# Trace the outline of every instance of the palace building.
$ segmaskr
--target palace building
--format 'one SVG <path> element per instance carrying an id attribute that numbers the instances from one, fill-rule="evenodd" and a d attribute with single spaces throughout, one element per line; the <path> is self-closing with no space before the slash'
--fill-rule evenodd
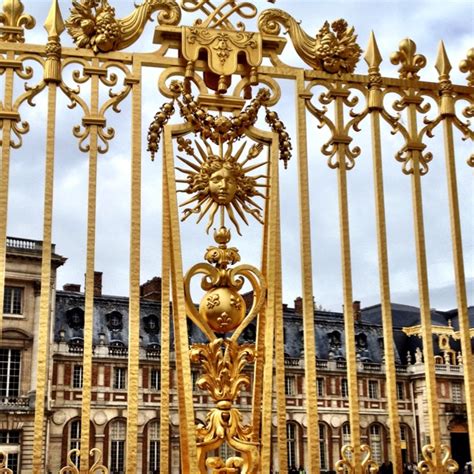
<path id="1" fill-rule="evenodd" d="M 39 294 L 42 242 L 9 237 L 7 244 L 7 260 L 2 335 L 0 345 L 0 451 L 6 454 L 8 467 L 15 473 L 31 473 Z M 60 291 L 55 288 L 56 272 L 67 260 L 54 252 L 51 288 L 54 304 L 51 314 L 46 442 L 48 472 L 56 473 L 66 464 L 68 452 L 80 445 L 83 372 L 82 360 L 84 336 L 84 293 L 80 284 L 67 284 Z M 124 473 L 125 460 L 127 405 L 128 297 L 102 294 L 102 279 L 108 276 L 96 271 L 94 285 L 94 319 L 91 422 L 91 445 L 100 448 L 111 474 Z M 343 313 L 315 309 L 318 402 L 321 466 L 324 472 L 333 471 L 342 447 L 350 438 Z M 396 386 L 400 418 L 402 459 L 407 464 L 419 461 L 420 448 L 428 442 L 427 411 L 423 350 L 420 334 L 419 308 L 392 303 L 397 381 Z M 389 459 L 389 435 L 382 326 L 380 305 L 364 307 L 356 300 L 354 310 L 362 442 L 370 445 L 373 459 L 379 464 Z M 151 474 L 159 472 L 161 379 L 160 369 L 161 279 L 156 277 L 141 286 L 141 315 L 139 446 L 140 472 Z M 457 311 L 432 311 L 432 318 L 442 443 L 451 446 L 453 457 L 462 468 L 469 459 L 469 442 Z M 302 319 L 302 298 L 297 298 L 292 307 L 284 304 L 285 384 L 287 422 L 286 429 L 289 467 L 306 468 L 307 419 L 305 410 Z M 179 473 L 178 396 L 172 351 L 171 370 L 171 405 L 170 428 L 171 440 L 170 473 Z M 210 397 L 193 383 L 196 422 L 203 422 L 212 404 Z M 243 391 L 237 399 L 244 418 L 250 416 L 252 393 Z M 197 327 L 188 324 L 189 342 L 204 342 L 204 337 Z M 252 323 L 242 335 L 242 342 L 255 342 L 256 328 Z M 225 458 L 231 454 L 231 449 L 224 443 L 221 455 Z M 199 377 L 199 367 L 192 366 L 193 382 Z M 469 311 L 471 328 L 474 327 L 474 306 Z M 275 460 L 273 472 L 280 470 Z"/>

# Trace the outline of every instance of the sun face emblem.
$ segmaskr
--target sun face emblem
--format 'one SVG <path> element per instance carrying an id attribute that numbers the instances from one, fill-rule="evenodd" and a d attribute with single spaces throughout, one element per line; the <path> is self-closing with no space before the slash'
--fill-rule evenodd
<path id="1" fill-rule="evenodd" d="M 239 218 L 248 225 L 247 215 L 252 215 L 258 222 L 263 223 L 262 208 L 255 199 L 266 199 L 266 195 L 257 188 L 267 188 L 268 176 L 263 174 L 253 175 L 248 174 L 267 164 L 267 160 L 252 164 L 248 163 L 258 157 L 263 148 L 262 144 L 255 144 L 251 146 L 246 156 L 242 154 L 248 144 L 244 143 L 233 155 L 233 144 L 228 142 L 226 152 L 222 144 L 217 153 L 208 142 L 204 141 L 206 151 L 196 139 L 195 144 L 200 156 L 195 155 L 194 149 L 191 145 L 191 140 L 180 138 L 178 142 L 178 150 L 190 156 L 193 160 L 178 156 L 179 159 L 187 168 L 176 167 L 178 171 L 186 175 L 186 179 L 177 179 L 178 183 L 186 184 L 185 188 L 178 191 L 194 195 L 179 206 L 183 208 L 182 215 L 182 221 L 186 220 L 191 214 L 198 214 L 198 224 L 205 215 L 209 216 L 206 230 L 208 233 L 219 210 L 220 226 L 224 226 L 226 215 L 240 234 Z"/>

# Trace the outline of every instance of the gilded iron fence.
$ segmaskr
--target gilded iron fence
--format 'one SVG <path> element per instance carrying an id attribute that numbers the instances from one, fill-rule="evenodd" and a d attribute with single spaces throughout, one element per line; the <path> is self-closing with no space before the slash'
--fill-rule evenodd
<path id="1" fill-rule="evenodd" d="M 181 470 L 188 473 L 268 473 L 271 469 L 273 401 L 275 392 L 277 453 L 281 474 L 287 471 L 283 322 L 279 161 L 286 165 L 295 147 L 297 164 L 303 298 L 304 360 L 309 473 L 320 472 L 315 335 L 314 322 L 307 122 L 310 115 L 329 131 L 330 139 L 320 149 L 337 176 L 347 377 L 349 389 L 350 444 L 344 446 L 335 468 L 339 472 L 377 471 L 368 446 L 361 442 L 357 363 L 355 341 L 347 179 L 362 150 L 352 146 L 353 134 L 365 120 L 371 124 L 377 238 L 390 430 L 390 452 L 395 472 L 402 472 L 396 386 L 383 173 L 382 121 L 403 138 L 403 148 L 394 156 L 411 182 L 421 320 L 420 332 L 424 345 L 430 438 L 417 469 L 424 472 L 454 471 L 456 467 L 440 437 L 423 215 L 422 182 L 432 158 L 425 142 L 436 127 L 443 128 L 454 262 L 469 432 L 474 433 L 474 367 L 471 350 L 456 174 L 454 130 L 470 140 L 474 134 L 465 118 L 473 117 L 474 50 L 470 50 L 460 69 L 468 75 L 468 85 L 454 85 L 450 79 L 451 65 L 441 42 L 436 66 L 439 82 L 422 82 L 418 74 L 427 62 L 411 39 L 403 40 L 390 61 L 400 66 L 398 78 L 384 78 L 380 72 L 381 56 L 373 34 L 364 57 L 369 69 L 367 76 L 353 73 L 362 53 L 353 29 L 343 20 L 325 24 L 313 39 L 289 13 L 271 7 L 258 16 L 258 32 L 246 32 L 243 22 L 233 23 L 234 17 L 255 18 L 258 12 L 254 4 L 226 0 L 215 6 L 208 1 L 147 0 L 125 19 L 117 19 L 107 0 L 73 0 L 71 16 L 64 23 L 57 1 L 53 0 L 45 26 L 49 36 L 47 45 L 24 44 L 24 32 L 35 25 L 19 0 L 5 0 L 0 18 L 0 72 L 4 77 L 4 93 L 0 109 L 2 156 L 0 194 L 0 276 L 5 279 L 10 151 L 22 146 L 22 135 L 29 131 L 29 124 L 22 120 L 20 108 L 45 90 L 48 96 L 40 313 L 38 344 L 33 473 L 45 472 L 45 402 L 48 391 L 48 355 L 51 296 L 48 285 L 51 280 L 53 189 L 58 92 L 70 99 L 70 107 L 82 110 L 82 122 L 72 130 L 80 149 L 89 158 L 82 414 L 80 451 L 70 453 L 62 472 L 108 472 L 99 449 L 90 449 L 97 188 L 97 164 L 99 155 L 107 153 L 115 132 L 108 124 L 109 111 L 119 112 L 120 102 L 131 97 L 131 171 L 130 278 L 128 364 L 127 473 L 140 472 L 137 462 L 139 393 L 141 217 L 141 176 L 143 68 L 162 69 L 158 86 L 163 104 L 148 129 L 148 146 L 153 156 L 161 147 L 163 156 L 161 367 L 161 473 L 169 472 L 170 350 L 173 342 L 177 369 Z M 183 272 L 180 217 L 207 221 L 207 231 L 215 224 L 214 244 L 205 252 L 205 260 Z M 263 223 L 261 265 L 239 264 L 239 250 L 228 246 L 233 233 L 242 233 L 241 224 Z M 281 98 L 279 80 L 290 79 L 296 87 L 297 136 L 291 138 L 283 121 L 272 108 Z M 191 361 L 203 367 L 197 383 L 215 402 L 204 424 L 196 426 L 191 381 Z M 160 49 L 151 53 L 120 52 L 138 40 L 145 25 L 154 13 L 159 11 L 155 39 Z M 243 368 L 253 366 L 252 413 L 247 425 L 234 401 L 239 391 L 251 383 Z M 279 35 L 285 27 L 296 51 L 309 69 L 284 65 L 280 57 L 285 40 Z M 188 347 L 187 318 L 199 327 L 209 342 Z M 254 318 L 258 327 L 255 345 L 238 343 L 239 336 Z M 192 279 L 199 274 L 204 295 L 198 308 L 191 297 Z M 240 454 L 224 460 L 213 453 L 225 442 Z M 202 14 L 192 26 L 180 26 L 182 11 Z M 32 86 L 33 70 L 25 65 L 26 60 L 38 63 L 44 76 Z M 428 110 L 427 97 L 439 107 L 435 118 L 418 123 Z M 63 48 L 59 40 L 66 27 L 78 48 Z M 240 293 L 245 281 L 255 295 L 248 307 Z M 74 66 L 73 88 L 63 80 L 62 70 Z M 19 80 L 27 83 L 26 91 L 16 97 L 14 85 Z M 122 86 L 101 102 L 100 89 Z M 467 173 L 474 163 L 472 154 L 460 172 Z M 189 198 L 184 201 L 176 199 L 178 185 Z M 386 103 L 390 93 L 398 96 L 391 109 Z M 88 97 L 78 86 L 91 85 Z M 170 316 L 174 327 L 174 341 L 170 340 Z M 248 149 L 238 143 L 241 138 L 251 143 Z M 183 121 L 172 119 L 178 109 Z M 123 76 L 123 83 L 118 82 L 117 69 Z M 455 104 L 466 103 L 461 113 Z M 232 90 L 231 77 L 239 79 Z M 266 130 L 258 128 L 264 117 Z M 319 97 L 312 91 L 323 88 Z"/>

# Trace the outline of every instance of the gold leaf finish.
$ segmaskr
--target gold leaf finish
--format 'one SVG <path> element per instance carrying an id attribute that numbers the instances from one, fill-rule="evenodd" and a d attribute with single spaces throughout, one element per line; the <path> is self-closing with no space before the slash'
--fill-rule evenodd
<path id="1" fill-rule="evenodd" d="M 71 10 L 71 14 L 66 23 L 68 31 L 77 47 L 91 49 L 96 53 L 122 50 L 133 44 L 140 36 L 146 24 L 151 18 L 152 14 L 159 10 L 158 20 L 159 24 L 174 25 L 178 24 L 181 18 L 181 11 L 175 0 L 147 0 L 136 8 L 130 15 L 123 19 L 116 19 L 115 10 L 106 0 L 73 0 L 73 6 Z"/>
<path id="2" fill-rule="evenodd" d="M 297 53 L 304 62 L 314 69 L 324 71 L 332 74 L 337 73 L 350 73 L 354 71 L 362 53 L 360 46 L 356 43 L 357 35 L 354 34 L 354 27 L 349 28 L 346 20 L 340 19 L 330 24 L 326 21 L 314 38 L 307 34 L 293 17 L 283 10 L 275 9 L 269 9 L 261 13 L 258 21 L 259 29 L 263 34 L 272 35 L 279 35 L 281 31 L 280 23 L 287 29 Z"/>
<path id="3" fill-rule="evenodd" d="M 469 74 L 467 76 L 468 85 L 470 86 L 474 86 L 474 48 L 472 48 L 468 50 L 466 58 L 461 61 L 460 64 L 459 68 L 461 72 Z"/>
<path id="4" fill-rule="evenodd" d="M 400 64 L 400 67 L 398 71 L 401 79 L 419 79 L 418 71 L 425 67 L 427 62 L 425 56 L 416 53 L 416 45 L 414 41 L 408 38 L 401 41 L 399 45 L 399 50 L 393 53 L 390 57 L 392 64 L 396 65 Z"/>
<path id="5" fill-rule="evenodd" d="M 24 29 L 32 29 L 36 23 L 34 17 L 28 14 L 24 14 L 24 7 L 21 0 L 3 0 L 3 12 L 0 13 L 0 23 L 4 24 L 0 28 L 0 41 L 13 42 L 17 42 L 24 43 Z"/>

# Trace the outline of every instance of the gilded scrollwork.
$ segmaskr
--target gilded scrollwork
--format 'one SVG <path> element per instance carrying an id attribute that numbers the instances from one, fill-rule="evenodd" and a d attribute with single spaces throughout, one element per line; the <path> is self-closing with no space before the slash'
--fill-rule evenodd
<path id="1" fill-rule="evenodd" d="M 347 472 L 351 473 L 355 472 L 355 466 L 352 460 L 354 453 L 354 447 L 348 444 L 341 447 L 341 459 L 336 462 L 335 467 L 336 472 L 343 474 Z M 368 472 L 371 474 L 376 474 L 379 470 L 376 462 L 372 459 L 370 446 L 366 444 L 363 444 L 359 447 L 362 455 L 361 464 L 363 472 Z"/>
<path id="2" fill-rule="evenodd" d="M 423 460 L 418 463 L 417 470 L 422 474 L 426 474 L 438 472 L 451 473 L 457 472 L 459 468 L 458 464 L 451 456 L 451 450 L 449 446 L 445 444 L 440 444 L 441 465 L 442 465 L 441 469 L 437 469 L 436 460 L 436 454 L 437 448 L 432 445 L 427 445 L 423 446 L 422 451 Z"/>
<path id="3" fill-rule="evenodd" d="M 467 81 L 469 86 L 474 86 L 474 48 L 470 48 L 467 53 L 466 58 L 462 60 L 459 66 L 460 71 L 468 74 L 467 77 Z"/>
<path id="4" fill-rule="evenodd" d="M 90 455 L 94 460 L 92 465 L 89 470 L 88 469 L 89 474 L 109 474 L 109 471 L 107 467 L 103 465 L 103 458 L 102 451 L 98 448 L 92 448 L 90 451 Z M 73 449 L 68 452 L 67 457 L 67 464 L 59 472 L 59 474 L 80 474 L 80 471 L 78 467 L 78 462 L 80 454 L 80 449 Z"/>
<path id="5" fill-rule="evenodd" d="M 32 29 L 36 23 L 33 16 L 24 13 L 24 6 L 20 0 L 3 0 L 3 12 L 0 12 L 0 23 L 5 26 L 0 27 L 0 41 L 13 42 L 24 42 L 24 29 Z"/>
<path id="6" fill-rule="evenodd" d="M 401 79 L 412 79 L 416 80 L 419 79 L 418 72 L 427 65 L 426 57 L 420 54 L 416 54 L 416 45 L 414 41 L 408 38 L 406 38 L 399 43 L 399 50 L 393 53 L 390 58 L 392 64 L 396 65 L 400 64 L 400 67 L 398 71 Z"/>
<path id="7" fill-rule="evenodd" d="M 73 0 L 73 5 L 70 16 L 66 22 L 67 29 L 77 47 L 91 49 L 96 53 L 122 50 L 133 44 L 140 36 L 147 22 L 156 11 L 160 11 L 158 18 L 159 24 L 177 25 L 181 18 L 181 11 L 177 3 L 173 0 L 146 0 L 140 5 L 136 6 L 134 11 L 124 19 L 117 19 L 115 9 L 109 4 L 108 0 Z"/>
<path id="8" fill-rule="evenodd" d="M 250 377 L 244 373 L 244 368 L 255 361 L 254 346 L 249 344 L 240 345 L 232 340 L 218 338 L 207 344 L 195 344 L 191 347 L 190 356 L 193 363 L 201 365 L 202 373 L 196 383 L 200 389 L 207 390 L 217 405 L 207 414 L 205 426 L 198 426 L 196 431 L 198 451 L 198 461 L 201 472 L 206 472 L 206 467 L 219 468 L 218 472 L 236 472 L 222 469 L 241 467 L 240 473 L 245 474 L 256 473 L 258 468 L 258 444 L 252 442 L 252 427 L 242 423 L 242 415 L 238 409 L 232 407 L 234 401 L 241 389 L 248 389 L 250 385 Z M 206 458 L 209 451 L 219 448 L 225 442 L 240 453 L 239 457 L 231 458 L 225 462 L 217 458 Z"/>
<path id="9" fill-rule="evenodd" d="M 302 28 L 299 22 L 286 12 L 279 9 L 267 9 L 260 14 L 258 22 L 261 33 L 269 35 L 279 35 L 281 31 L 280 24 L 284 26 L 289 34 L 297 53 L 304 62 L 314 69 L 331 73 L 353 73 L 362 53 L 360 46 L 356 42 L 357 38 L 353 27 L 349 28 L 346 20 L 340 19 L 330 24 L 326 21 L 314 38 L 307 34 Z"/>

